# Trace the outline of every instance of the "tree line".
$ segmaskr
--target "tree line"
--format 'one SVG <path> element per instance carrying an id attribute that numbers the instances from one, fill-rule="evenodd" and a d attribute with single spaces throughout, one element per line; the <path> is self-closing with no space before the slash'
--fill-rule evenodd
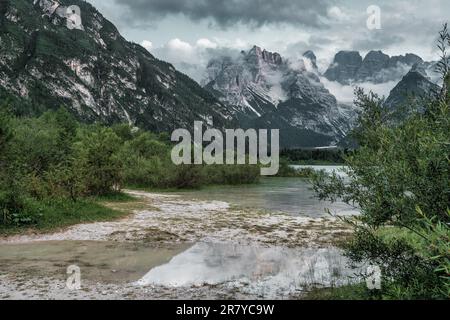
<path id="1" fill-rule="evenodd" d="M 54 111 L 48 111 L 38 117 L 17 117 L 8 111 L 8 105 L 3 105 L 0 109 L 0 225 L 31 225 L 39 219 L 39 214 L 35 204 L 62 201 L 69 205 L 88 198 L 109 195 L 119 192 L 125 186 L 145 188 L 195 188 L 212 184 L 236 184 L 257 182 L 259 175 L 259 167 L 247 165 L 239 166 L 173 165 L 170 156 L 172 146 L 167 134 L 156 134 L 124 124 L 119 124 L 109 127 L 98 124 L 81 124 L 64 108 Z"/>

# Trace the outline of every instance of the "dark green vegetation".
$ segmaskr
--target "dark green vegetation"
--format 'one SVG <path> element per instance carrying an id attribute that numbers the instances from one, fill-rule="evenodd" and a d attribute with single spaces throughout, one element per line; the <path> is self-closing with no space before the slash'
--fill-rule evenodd
<path id="1" fill-rule="evenodd" d="M 378 300 L 380 297 L 378 291 L 372 291 L 368 289 L 365 283 L 355 284 L 346 285 L 341 287 L 323 288 L 313 288 L 302 298 L 305 300 L 363 300 Z"/>
<path id="2" fill-rule="evenodd" d="M 53 199 L 39 200 L 21 197 L 23 201 L 21 211 L 16 210 L 9 218 L 4 216 L 2 219 L 7 218 L 7 222 L 0 223 L 0 235 L 10 235 L 24 232 L 24 229 L 30 228 L 32 231 L 47 232 L 81 223 L 87 223 L 101 221 L 108 221 L 124 217 L 126 213 L 108 208 L 102 205 L 99 199 L 87 198 L 89 199 L 81 199 L 75 202 L 67 201 L 63 199 Z M 1 207 L 6 210 L 4 202 Z"/>
<path id="3" fill-rule="evenodd" d="M 333 200 L 340 198 L 350 204 L 359 204 L 362 215 L 356 219 L 348 222 L 353 224 L 355 233 L 353 239 L 346 246 L 347 256 L 355 263 L 372 263 L 382 268 L 382 289 L 379 293 L 379 298 L 392 299 L 448 299 L 450 294 L 450 94 L 448 90 L 450 83 L 450 74 L 444 49 L 444 58 L 440 65 L 445 85 L 441 92 L 428 100 L 425 109 L 410 107 L 411 113 L 400 122 L 391 120 L 392 110 L 388 107 L 374 93 L 366 94 L 361 90 L 357 90 L 357 102 L 361 110 L 354 136 L 359 145 L 359 149 L 345 157 L 349 179 L 344 179 L 336 175 L 328 177 L 323 174 L 317 176 L 315 180 L 315 189 L 321 198 Z M 450 38 L 446 28 L 441 34 L 440 48 L 449 45 Z"/>
<path id="4" fill-rule="evenodd" d="M 76 223 L 117 217 L 121 214 L 98 205 L 99 200 L 127 200 L 126 196 L 119 193 L 122 187 L 128 185 L 150 188 L 194 188 L 210 184 L 230 184 L 251 183 L 257 181 L 260 171 L 258 166 L 175 166 L 170 159 L 171 145 L 166 135 L 158 135 L 125 125 L 116 125 L 109 128 L 97 124 L 91 125 L 80 124 L 63 108 L 56 111 L 49 111 L 36 118 L 18 118 L 11 115 L 7 106 L 2 105 L 0 111 L 0 233 L 20 227 L 31 227 L 44 230 Z"/>
<path id="5" fill-rule="evenodd" d="M 280 160 L 280 164 L 278 173 L 275 177 L 304 178 L 309 178 L 313 176 L 315 172 L 315 170 L 311 168 L 307 168 L 297 169 L 291 166 L 290 162 L 289 160 L 285 158 L 281 158 Z"/>
<path id="6" fill-rule="evenodd" d="M 343 164 L 345 155 L 349 151 L 339 149 L 285 149 L 281 151 L 280 156 L 286 159 L 289 163 L 294 164 L 321 165 L 334 164 Z"/>

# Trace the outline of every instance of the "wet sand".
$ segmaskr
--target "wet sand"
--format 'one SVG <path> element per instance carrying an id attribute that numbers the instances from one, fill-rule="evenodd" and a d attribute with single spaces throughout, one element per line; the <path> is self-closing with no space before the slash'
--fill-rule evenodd
<path id="1" fill-rule="evenodd" d="M 0 269 L 2 273 L 25 273 L 39 277 L 49 277 L 53 276 L 62 279 L 66 278 L 67 266 L 76 265 L 82 270 L 83 279 L 108 283 L 124 283 L 137 281 L 151 269 L 167 263 L 175 256 L 188 249 L 192 245 L 186 244 L 178 244 L 157 248 L 151 247 L 138 243 L 130 243 L 95 241 L 47 241 L 24 244 L 0 245 Z"/>

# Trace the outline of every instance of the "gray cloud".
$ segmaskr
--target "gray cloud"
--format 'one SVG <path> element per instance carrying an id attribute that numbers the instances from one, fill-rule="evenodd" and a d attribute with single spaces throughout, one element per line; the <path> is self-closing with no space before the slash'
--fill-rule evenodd
<path id="1" fill-rule="evenodd" d="M 170 15 L 182 14 L 195 21 L 206 19 L 212 19 L 213 23 L 222 28 L 226 28 L 238 23 L 254 27 L 259 27 L 268 24 L 283 24 L 302 25 L 314 27 L 322 27 L 326 25 L 329 7 L 335 0 L 317 0 L 313 1 L 307 0 L 279 0 L 275 1 L 267 0 L 229 0 L 227 1 L 219 0 L 142 0 L 126 1 L 114 0 L 115 3 L 126 8 L 129 14 L 130 23 L 137 26 L 143 22 L 155 19 L 160 19 Z"/>
<path id="2" fill-rule="evenodd" d="M 241 50 L 235 48 L 223 47 L 214 42 L 210 42 L 211 46 L 206 48 L 201 41 L 207 39 L 202 39 L 193 44 L 176 39 L 171 41 L 163 46 L 155 48 L 150 51 L 157 57 L 163 59 L 167 59 L 180 71 L 187 74 L 195 80 L 201 83 L 204 77 L 205 77 L 206 67 L 209 61 L 221 57 L 231 57 L 236 58 L 241 55 Z"/>
<path id="3" fill-rule="evenodd" d="M 87 0 L 95 4 L 105 16 L 113 21 L 128 39 L 141 43 L 144 39 L 154 43 L 150 50 L 161 59 L 171 62 L 196 79 L 200 79 L 202 71 L 210 58 L 221 54 L 221 50 L 229 49 L 238 52 L 243 49 L 248 50 L 254 43 L 271 51 L 277 51 L 286 58 L 296 60 L 307 50 L 314 50 L 318 59 L 319 70 L 323 71 L 328 67 L 336 53 L 341 50 L 359 50 L 363 54 L 370 50 L 381 50 L 390 55 L 397 55 L 409 52 L 417 54 L 426 60 L 437 59 L 435 50 L 436 36 L 444 21 L 448 21 L 448 13 L 450 9 L 450 0 L 400 0 L 396 1 L 378 0 L 374 3 L 381 7 L 382 30 L 369 30 L 366 23 L 368 18 L 367 7 L 375 2 L 371 0 L 259 0 L 129 0 Z M 213 47 L 196 42 L 201 39 L 215 42 Z"/>
<path id="4" fill-rule="evenodd" d="M 391 46 L 395 44 L 401 43 L 405 40 L 404 36 L 391 32 L 384 30 L 375 30 L 368 32 L 364 33 L 360 38 L 353 41 L 353 50 L 361 50 L 365 51 L 372 50 L 380 48 L 385 48 Z"/>

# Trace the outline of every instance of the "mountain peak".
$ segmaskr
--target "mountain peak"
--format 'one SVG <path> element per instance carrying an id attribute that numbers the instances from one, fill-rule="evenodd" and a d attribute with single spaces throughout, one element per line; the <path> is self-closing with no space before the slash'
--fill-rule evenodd
<path id="1" fill-rule="evenodd" d="M 390 56 L 385 54 L 380 50 L 371 50 L 365 57 L 356 75 L 355 75 L 357 80 L 362 82 L 366 81 L 370 81 L 371 78 L 376 74 L 380 72 L 384 69 L 388 67 Z"/>
<path id="2" fill-rule="evenodd" d="M 369 57 L 369 58 L 372 57 L 378 57 L 385 56 L 390 57 L 382 52 L 384 51 L 378 50 L 371 50 L 371 52 L 370 50 L 366 56 L 366 58 Z"/>
<path id="3" fill-rule="evenodd" d="M 317 58 L 314 52 L 310 50 L 304 52 L 303 57 L 306 57 L 304 58 L 309 59 L 312 65 L 313 69 L 317 70 L 318 69 L 317 62 Z"/>
<path id="4" fill-rule="evenodd" d="M 275 65 L 281 65 L 283 62 L 282 58 L 280 54 L 275 52 L 271 52 L 261 48 L 261 47 L 255 45 L 248 53 L 247 56 L 248 60 L 259 63 L 263 62 Z"/>
<path id="5" fill-rule="evenodd" d="M 312 60 L 316 60 L 317 58 L 315 54 L 312 50 L 309 50 L 305 52 L 304 51 L 303 56 L 308 58 Z"/>
<path id="6" fill-rule="evenodd" d="M 258 55 L 258 56 L 262 54 L 262 48 L 256 45 L 254 45 L 250 51 L 249 50 L 248 55 Z"/>
<path id="7" fill-rule="evenodd" d="M 426 96 L 431 92 L 439 92 L 439 86 L 432 82 L 427 75 L 425 67 L 423 63 L 416 63 L 411 69 L 394 88 L 386 100 L 385 104 L 391 108 L 396 107 L 409 105 L 412 102 L 417 101 Z"/>
<path id="8" fill-rule="evenodd" d="M 391 57 L 380 50 L 370 50 L 363 59 L 358 51 L 341 51 L 336 54 L 333 62 L 325 73 L 325 77 L 331 81 L 336 81 L 342 84 L 347 85 L 351 83 L 359 83 L 363 82 L 382 83 L 390 81 L 399 81 L 411 68 L 414 64 L 424 62 L 419 56 L 409 53 L 403 56 L 395 56 Z"/>
<path id="9" fill-rule="evenodd" d="M 418 62 L 420 63 L 415 63 L 412 67 L 409 73 L 418 73 L 429 80 L 429 78 L 426 70 L 426 66 L 422 63 Z"/>
<path id="10" fill-rule="evenodd" d="M 237 116 L 247 128 L 276 128 L 281 130 L 281 138 L 283 147 L 292 147 L 326 145 L 335 143 L 341 139 L 350 128 L 354 114 L 351 108 L 340 105 L 335 98 L 320 81 L 319 77 L 302 62 L 316 63 L 316 57 L 312 51 L 305 53 L 305 57 L 299 59 L 293 63 L 284 63 L 279 54 L 254 46 L 243 58 L 229 59 L 224 64 L 226 57 L 208 64 L 207 79 L 205 87 L 225 104 L 234 107 Z"/>
<path id="11" fill-rule="evenodd" d="M 363 60 L 362 57 L 358 51 L 339 51 L 335 56 L 332 64 L 326 72 L 325 77 L 331 81 L 337 81 L 344 84 L 348 84 L 351 80 L 355 78 L 356 74 L 360 68 Z"/>

